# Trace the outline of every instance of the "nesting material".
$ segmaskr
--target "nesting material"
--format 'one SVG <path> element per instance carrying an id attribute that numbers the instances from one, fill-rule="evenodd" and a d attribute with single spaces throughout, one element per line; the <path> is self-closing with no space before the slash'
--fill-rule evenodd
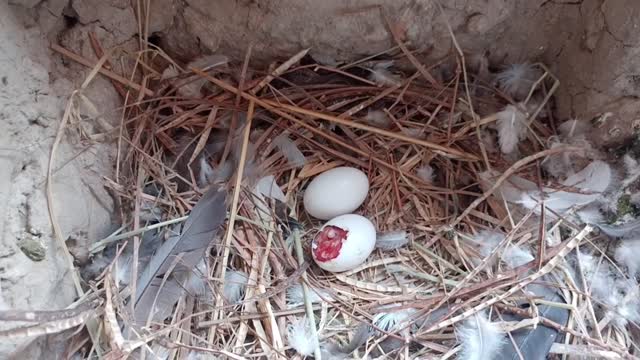
<path id="1" fill-rule="evenodd" d="M 165 349 L 169 359 L 190 358 L 206 350 L 224 357 L 314 357 L 324 353 L 326 358 L 429 358 L 494 359 L 497 353 L 517 359 L 504 332 L 527 334 L 546 327 L 553 333 L 535 342 L 536 355 L 554 352 L 554 342 L 566 339 L 592 357 L 604 351 L 626 358 L 640 341 L 631 325 L 638 320 L 635 233 L 640 223 L 627 211 L 625 224 L 611 220 L 611 203 L 633 193 L 639 166 L 632 156 L 615 163 L 588 141 L 588 129 L 583 122 L 534 116 L 536 108 L 554 108 L 528 99 L 550 99 L 559 82 L 543 66 L 520 64 L 496 75 L 484 61 L 471 73 L 459 58 L 444 59 L 460 67 L 440 83 L 432 72 L 438 64 L 421 63 L 420 55 L 404 43 L 382 55 L 335 67 L 315 64 L 306 50 L 270 67 L 256 67 L 250 52 L 243 63 L 227 63 L 206 70 L 207 62 L 166 69 L 158 64 L 176 63 L 164 53 L 145 48 L 135 72 L 110 78 L 134 93 L 125 100 L 117 177 L 105 179 L 105 186 L 119 202 L 123 221 L 116 233 L 93 244 L 90 251 L 96 269 L 81 268 L 88 307 L 104 326 L 101 334 L 95 323 L 72 335 L 73 347 L 135 356 L 134 349 Z M 336 273 L 324 271 L 312 260 L 340 249 L 353 229 L 341 228 L 346 237 L 333 237 L 316 254 L 313 240 L 324 232 L 325 221 L 348 212 L 368 218 L 371 247 L 359 242 L 350 248 L 367 253 Z M 347 168 L 355 176 L 342 187 L 336 181 L 319 189 L 313 184 L 325 174 Z M 548 303 L 568 313 L 570 321 L 546 319 Z M 59 330 L 78 322 L 76 311 L 60 313 Z M 71 110 L 68 126 L 83 123 Z M 610 246 L 615 233 L 625 238 Z M 523 310 L 525 302 L 540 312 Z M 547 291 L 535 291 L 544 282 Z"/>

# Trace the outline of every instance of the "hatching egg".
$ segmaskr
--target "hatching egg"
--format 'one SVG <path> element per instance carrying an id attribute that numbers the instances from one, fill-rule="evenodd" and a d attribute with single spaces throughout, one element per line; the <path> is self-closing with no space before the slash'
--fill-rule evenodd
<path id="1" fill-rule="evenodd" d="M 312 243 L 312 255 L 315 262 L 323 269 L 332 272 L 341 272 L 350 270 L 355 268 L 364 262 L 374 249 L 376 241 L 376 231 L 374 226 L 371 221 L 361 215 L 353 214 L 347 214 L 333 218 L 324 225 L 314 239 Z"/>
<path id="2" fill-rule="evenodd" d="M 363 172 L 355 168 L 349 167 L 337 167 L 322 173 L 313 179 L 308 186 L 305 192 L 303 201 L 305 210 L 312 216 L 319 219 L 326 220 L 331 219 L 337 216 L 350 213 L 357 209 L 364 201 L 367 195 L 369 188 L 369 183 L 367 175 Z"/>

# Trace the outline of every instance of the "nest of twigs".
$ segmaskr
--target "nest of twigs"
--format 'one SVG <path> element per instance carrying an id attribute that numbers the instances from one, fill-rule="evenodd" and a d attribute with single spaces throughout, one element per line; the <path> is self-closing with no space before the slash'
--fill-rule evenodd
<path id="1" fill-rule="evenodd" d="M 316 64 L 304 51 L 266 70 L 251 69 L 251 52 L 237 64 L 220 57 L 182 67 L 161 53 L 150 51 L 140 60 L 151 81 L 137 84 L 103 70 L 124 96 L 123 119 L 118 132 L 118 174 L 106 183 L 120 202 L 121 229 L 91 248 L 93 260 L 83 271 L 99 316 L 87 324 L 88 331 L 75 335 L 72 349 L 87 357 L 111 355 L 157 356 L 161 358 L 290 358 L 323 354 L 336 358 L 450 358 L 470 351 L 463 337 L 481 319 L 505 339 L 502 347 L 513 348 L 517 343 L 514 335 L 544 326 L 559 337 L 551 352 L 600 356 L 625 356 L 632 345 L 625 330 L 595 321 L 592 299 L 574 279 L 566 258 L 579 244 L 590 241 L 591 227 L 582 228 L 564 217 L 548 216 L 538 208 L 529 210 L 508 203 L 495 191 L 515 173 L 540 185 L 546 179 L 539 162 L 566 149 L 547 149 L 546 139 L 557 132 L 549 101 L 558 83 L 544 67 L 537 66 L 540 77 L 518 103 L 485 77 L 482 64 L 472 67 L 461 53 L 428 67 L 403 47 L 337 67 Z M 339 275 L 322 271 L 314 264 L 307 247 L 321 223 L 305 214 L 301 199 L 307 182 L 321 172 L 342 165 L 357 167 L 369 175 L 370 194 L 357 212 L 371 219 L 379 232 L 406 231 L 408 243 L 388 250 L 377 249 L 359 268 Z M 204 261 L 182 273 L 168 269 L 157 274 L 160 288 L 177 278 L 176 301 L 161 309 L 163 290 L 147 306 L 143 322 L 137 322 L 135 294 L 158 249 L 185 230 L 181 225 L 203 193 L 222 188 L 227 216 L 203 250 Z M 501 151 L 496 113 L 511 103 L 527 115 L 527 129 L 514 154 L 506 155 Z M 265 196 L 256 196 L 256 183 L 270 175 L 286 197 L 282 203 Z M 500 260 L 512 244 L 529 249 L 533 258 L 515 264 Z M 529 290 L 533 284 L 551 284 L 557 291 L 553 300 L 539 298 Z M 503 235 L 488 255 L 478 240 L 486 230 Z M 544 315 L 553 308 L 568 309 L 568 322 L 548 318 Z M 133 263 L 124 277 L 117 271 Z M 199 286 L 182 281 L 194 277 Z M 99 258 L 104 266 L 95 271 Z M 171 265 L 179 269 L 181 259 Z"/>

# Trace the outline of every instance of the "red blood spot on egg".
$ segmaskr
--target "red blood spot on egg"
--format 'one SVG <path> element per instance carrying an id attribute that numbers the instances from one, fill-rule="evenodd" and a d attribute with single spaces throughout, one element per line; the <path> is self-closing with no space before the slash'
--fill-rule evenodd
<path id="1" fill-rule="evenodd" d="M 342 245 L 347 238 L 348 231 L 338 227 L 330 225 L 323 228 L 313 241 L 313 252 L 316 260 L 323 262 L 334 259 L 339 256 Z"/>

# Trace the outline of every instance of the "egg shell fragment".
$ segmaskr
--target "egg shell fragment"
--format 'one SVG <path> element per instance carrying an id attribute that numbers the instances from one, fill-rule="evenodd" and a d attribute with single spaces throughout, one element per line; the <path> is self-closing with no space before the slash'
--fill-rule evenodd
<path id="1" fill-rule="evenodd" d="M 369 190 L 369 183 L 367 175 L 363 172 L 355 168 L 349 167 L 337 167 L 321 174 L 314 178 L 309 184 L 305 192 L 303 201 L 305 210 L 312 216 L 319 219 L 326 220 L 331 219 L 337 216 L 350 213 L 357 209 L 365 200 Z"/>
<path id="2" fill-rule="evenodd" d="M 345 214 L 332 219 L 325 224 L 312 242 L 312 254 L 315 262 L 323 269 L 332 272 L 341 272 L 351 270 L 362 264 L 368 257 L 374 249 L 376 241 L 376 231 L 374 226 L 371 221 L 364 217 L 356 214 Z"/>

